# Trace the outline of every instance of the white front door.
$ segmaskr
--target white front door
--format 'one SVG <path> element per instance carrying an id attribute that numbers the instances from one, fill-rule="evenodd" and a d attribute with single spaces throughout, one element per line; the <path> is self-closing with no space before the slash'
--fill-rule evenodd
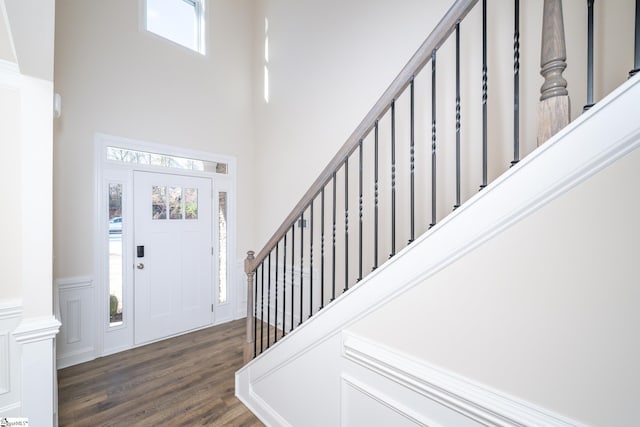
<path id="1" fill-rule="evenodd" d="M 208 178 L 135 171 L 134 176 L 134 261 L 135 265 L 134 288 L 135 344 L 156 340 L 210 324 L 212 320 L 213 289 L 212 236 L 212 180 Z"/>

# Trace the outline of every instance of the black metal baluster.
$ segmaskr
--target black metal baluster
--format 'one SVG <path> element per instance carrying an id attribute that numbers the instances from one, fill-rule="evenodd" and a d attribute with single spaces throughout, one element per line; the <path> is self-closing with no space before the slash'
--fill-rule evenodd
<path id="1" fill-rule="evenodd" d="M 583 111 L 589 110 L 594 104 L 593 98 L 594 56 L 594 43 L 593 39 L 594 35 L 594 0 L 587 0 L 588 13 L 587 56 L 587 104 L 583 107 Z"/>
<path id="2" fill-rule="evenodd" d="M 460 205 L 461 196 L 460 195 L 461 191 L 460 190 L 461 185 L 460 180 L 460 131 L 461 125 L 460 120 L 461 116 L 460 112 L 461 108 L 460 99 L 460 30 L 459 32 L 460 24 L 458 21 L 455 27 L 456 49 L 456 202 L 453 208 L 453 210 L 457 209 Z"/>
<path id="3" fill-rule="evenodd" d="M 321 267 L 320 300 L 320 305 L 319 310 L 322 310 L 324 307 L 324 285 L 325 255 L 324 251 L 325 233 L 325 190 L 323 185 L 321 192 Z"/>
<path id="4" fill-rule="evenodd" d="M 304 210 L 300 216 L 300 228 L 301 226 L 300 235 L 300 288 L 299 297 L 300 301 L 299 316 L 299 325 L 303 323 L 303 273 L 304 251 Z"/>
<path id="5" fill-rule="evenodd" d="M 378 133 L 379 123 L 376 119 L 374 127 L 374 256 L 373 271 L 378 267 L 378 238 L 379 232 L 378 228 L 379 216 L 379 156 L 379 149 L 378 151 L 379 142 Z"/>
<path id="6" fill-rule="evenodd" d="M 336 215 L 337 211 L 336 206 L 336 194 L 337 190 L 336 185 L 336 174 L 334 171 L 333 176 L 333 220 L 332 243 L 332 296 L 331 301 L 335 300 L 336 280 L 336 231 Z"/>
<path id="7" fill-rule="evenodd" d="M 519 37 L 520 37 L 519 26 L 519 19 L 520 15 L 519 8 L 520 3 L 519 0 L 515 0 L 515 14 L 514 43 L 514 159 L 511 163 L 512 166 L 518 163 L 520 158 L 519 151 L 519 124 L 520 120 L 519 113 L 519 65 L 520 67 L 519 58 L 520 54 L 519 50 L 520 46 Z"/>
<path id="8" fill-rule="evenodd" d="M 272 267 L 271 262 L 271 250 L 268 255 L 268 275 L 267 280 L 268 284 L 267 289 L 267 350 L 270 346 L 270 311 L 271 303 L 270 305 L 271 289 L 271 271 Z"/>
<path id="9" fill-rule="evenodd" d="M 260 353 L 262 353 L 264 349 L 263 350 L 264 332 L 264 260 L 261 264 L 261 314 L 260 318 L 261 322 L 261 332 Z"/>
<path id="10" fill-rule="evenodd" d="M 310 285 L 309 296 L 310 305 L 309 312 L 309 319 L 313 314 L 313 248 L 314 228 L 313 226 L 314 214 L 313 198 L 310 203 L 310 208 L 309 206 L 310 212 L 310 277 L 309 281 Z"/>
<path id="11" fill-rule="evenodd" d="M 348 222 L 349 218 L 348 209 L 348 157 L 344 160 L 345 180 L 345 192 L 344 196 L 345 206 L 345 286 L 343 292 L 347 291 L 349 287 L 348 278 L 348 258 L 349 254 L 348 245 L 349 241 L 348 236 Z"/>
<path id="12" fill-rule="evenodd" d="M 391 103 L 391 252 L 388 258 L 392 258 L 395 254 L 396 250 L 396 211 L 396 166 L 395 143 L 395 99 L 393 99 Z"/>
<path id="13" fill-rule="evenodd" d="M 292 236 L 291 241 L 291 297 L 290 320 L 291 324 L 290 325 L 290 331 L 293 331 L 295 326 L 294 319 L 294 306 L 295 308 L 294 301 L 295 287 L 294 280 L 295 280 L 294 276 L 295 272 L 294 273 L 295 259 L 295 220 L 291 227 Z"/>
<path id="14" fill-rule="evenodd" d="M 629 77 L 632 77 L 640 71 L 640 0 L 636 0 L 635 7 L 635 35 L 634 58 L 634 69 L 629 72 Z"/>
<path id="15" fill-rule="evenodd" d="M 412 76 L 410 83 L 410 235 L 409 244 L 415 240 L 415 165 L 415 122 L 414 99 L 414 76 Z"/>
<path id="16" fill-rule="evenodd" d="M 276 244 L 276 248 L 275 275 L 275 297 L 274 320 L 274 344 L 277 343 L 278 335 L 277 321 L 278 317 L 278 278 L 279 278 L 278 274 L 279 252 L 279 240 Z"/>
<path id="17" fill-rule="evenodd" d="M 287 321 L 286 317 L 287 309 L 287 235 L 288 233 L 284 233 L 284 249 L 282 252 L 282 336 L 287 335 L 287 327 L 286 329 Z"/>
<path id="18" fill-rule="evenodd" d="M 363 274 L 363 141 L 364 140 L 360 139 L 359 144 L 359 270 L 357 282 L 358 281 L 362 280 Z"/>
<path id="19" fill-rule="evenodd" d="M 287 250 L 287 233 L 285 233 L 284 236 L 283 260 L 283 295 L 282 318 L 282 336 L 284 337 L 286 334 L 286 272 Z"/>
<path id="20" fill-rule="evenodd" d="M 258 297 L 258 280 L 257 267 L 254 271 L 255 288 L 254 301 L 254 326 L 253 330 L 254 344 L 254 359 L 257 355 L 257 323 L 258 315 L 257 317 Z"/>
<path id="21" fill-rule="evenodd" d="M 436 222 L 436 50 L 433 50 L 431 59 L 432 65 L 432 157 L 432 219 L 429 228 L 435 226 Z"/>
<path id="22" fill-rule="evenodd" d="M 488 182 L 488 113 L 487 106 L 488 90 L 487 47 L 487 9 L 486 0 L 483 0 L 482 5 L 482 59 L 483 63 L 482 68 L 482 115 L 483 127 L 482 150 L 482 183 L 479 190 L 481 190 L 487 186 Z"/>

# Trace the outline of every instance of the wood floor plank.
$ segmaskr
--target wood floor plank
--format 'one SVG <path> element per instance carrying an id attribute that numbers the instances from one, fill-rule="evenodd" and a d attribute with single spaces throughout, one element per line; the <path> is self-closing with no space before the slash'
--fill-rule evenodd
<path id="1" fill-rule="evenodd" d="M 243 364 L 244 320 L 239 320 L 144 346 L 58 371 L 59 395 L 59 426 L 145 426 L 168 425 L 203 426 L 260 426 L 264 425 L 234 396 L 234 374 Z"/>

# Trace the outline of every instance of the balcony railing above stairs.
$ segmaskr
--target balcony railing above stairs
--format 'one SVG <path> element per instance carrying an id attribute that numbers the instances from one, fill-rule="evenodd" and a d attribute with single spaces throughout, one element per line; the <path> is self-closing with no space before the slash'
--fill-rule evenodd
<path id="1" fill-rule="evenodd" d="M 247 337 L 244 359 L 248 360 L 264 352 L 362 280 L 369 271 L 374 270 L 404 247 L 402 236 L 406 234 L 408 245 L 442 219 L 442 203 L 452 202 L 453 211 L 464 203 L 461 136 L 462 125 L 460 37 L 467 15 L 477 4 L 479 0 L 457 0 L 438 24 L 259 253 L 249 252 L 245 264 L 247 279 Z M 566 54 L 561 0 L 544 0 L 541 63 L 540 73 L 544 77 L 538 109 L 538 144 L 542 144 L 570 122 L 569 97 L 563 73 L 566 67 Z M 476 140 L 481 154 L 478 161 L 480 172 L 476 188 L 483 189 L 488 185 L 489 122 L 488 118 L 487 1 L 481 0 L 482 16 L 482 71 L 477 80 L 482 89 L 478 102 L 481 106 L 481 133 Z M 514 0 L 513 67 L 513 166 L 520 161 L 520 0 Z M 452 138 L 441 139 L 443 124 L 437 120 L 437 113 L 442 111 L 442 100 L 438 96 L 440 75 L 455 76 L 455 99 L 449 103 L 455 110 L 455 122 L 443 125 L 454 129 Z M 589 0 L 589 33 L 587 106 L 593 105 L 593 0 Z M 437 62 L 439 50 L 453 35 L 455 47 L 455 70 L 441 69 Z M 638 0 L 636 1 L 635 61 L 630 77 L 639 70 Z M 420 103 L 416 92 L 419 84 L 422 92 L 429 94 L 430 101 Z M 443 162 L 450 162 L 451 174 L 443 173 Z M 424 161 L 415 161 L 418 150 Z M 418 137 L 419 129 L 431 131 Z M 403 156 L 399 158 L 399 140 Z M 416 114 L 419 108 L 427 114 Z"/>

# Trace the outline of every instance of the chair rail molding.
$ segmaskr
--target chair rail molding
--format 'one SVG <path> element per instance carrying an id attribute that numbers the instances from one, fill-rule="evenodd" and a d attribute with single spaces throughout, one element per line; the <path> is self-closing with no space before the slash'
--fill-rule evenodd
<path id="1" fill-rule="evenodd" d="M 12 299 L 0 300 L 0 321 L 7 320 L 14 318 L 18 318 L 22 316 L 23 309 L 22 306 L 22 300 L 18 298 Z"/>
<path id="2" fill-rule="evenodd" d="M 363 379 L 359 379 L 361 389 L 367 391 L 366 378 L 372 374 L 398 384 L 425 398 L 433 401 L 459 414 L 472 419 L 484 425 L 492 425 L 506 427 L 517 425 L 543 425 L 551 427 L 578 427 L 582 424 L 540 407 L 509 395 L 420 360 L 413 359 L 384 346 L 349 332 L 343 332 L 343 358 L 364 369 Z"/>
<path id="3" fill-rule="evenodd" d="M 47 340 L 53 339 L 58 334 L 61 323 L 53 316 L 42 316 L 39 317 L 23 319 L 19 326 L 14 330 L 13 335 L 18 343 L 25 344 L 36 343 Z"/>

